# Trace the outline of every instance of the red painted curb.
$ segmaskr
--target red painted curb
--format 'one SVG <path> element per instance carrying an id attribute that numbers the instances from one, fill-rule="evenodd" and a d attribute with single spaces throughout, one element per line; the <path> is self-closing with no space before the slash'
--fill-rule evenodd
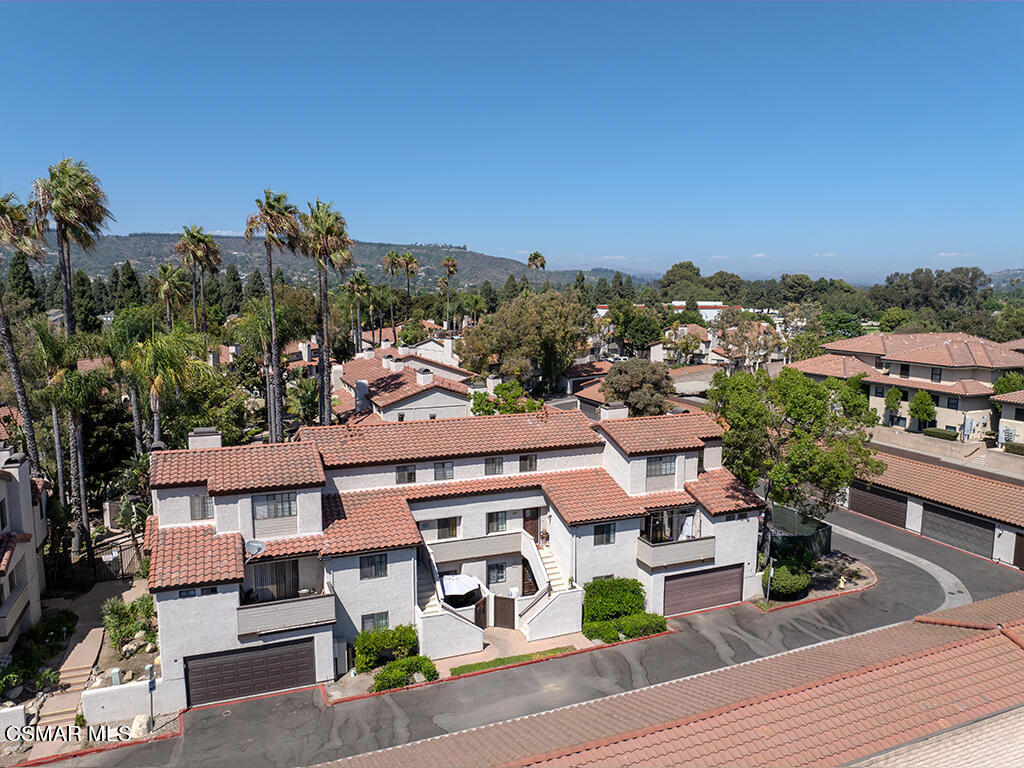
<path id="1" fill-rule="evenodd" d="M 799 601 L 778 605 L 774 607 L 766 609 L 761 608 L 752 602 L 748 601 L 754 608 L 765 614 L 801 605 L 814 603 L 829 599 L 841 597 L 848 595 L 860 593 L 875 587 L 879 582 L 877 574 L 875 572 L 875 582 L 866 586 L 839 592 L 833 594 L 804 599 Z"/>
<path id="2" fill-rule="evenodd" d="M 86 755 L 111 751 L 117 749 L 135 746 L 178 737 L 182 735 L 183 731 L 182 712 L 177 715 L 178 724 L 177 731 L 159 735 L 153 737 L 126 742 L 120 742 L 38 758 L 14 764 L 15 768 L 46 765 L 72 759 Z"/>

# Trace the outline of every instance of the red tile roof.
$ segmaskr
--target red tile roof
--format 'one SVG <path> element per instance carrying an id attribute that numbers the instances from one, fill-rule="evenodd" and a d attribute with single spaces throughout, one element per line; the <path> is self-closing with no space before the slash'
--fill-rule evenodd
<path id="1" fill-rule="evenodd" d="M 684 490 L 678 491 L 671 491 L 648 493 L 633 497 L 640 501 L 646 510 L 662 509 L 667 508 L 681 506 L 693 505 L 696 500 L 688 491 Z"/>
<path id="2" fill-rule="evenodd" d="M 1021 338 L 1002 343 L 1002 346 L 1013 351 L 1024 353 L 1024 338 Z"/>
<path id="3" fill-rule="evenodd" d="M 205 485 L 209 494 L 214 495 L 317 486 L 325 485 L 323 466 L 314 445 L 299 442 L 166 451 L 153 452 L 151 459 L 151 488 L 160 488 Z"/>
<path id="4" fill-rule="evenodd" d="M 346 390 L 339 388 L 334 391 L 332 409 L 338 423 L 343 425 L 350 424 L 368 423 L 373 424 L 382 423 L 383 419 L 377 414 L 370 410 L 356 411 L 354 396 Z"/>
<path id="5" fill-rule="evenodd" d="M 343 367 L 342 380 L 353 389 L 359 380 L 368 381 L 368 399 L 379 407 L 384 408 L 433 389 L 443 389 L 469 398 L 469 388 L 461 382 L 438 375 L 433 376 L 430 384 L 418 385 L 416 374 L 412 368 L 406 365 L 399 373 L 384 368 L 382 361 L 376 358 L 357 358 L 345 363 Z"/>
<path id="6" fill-rule="evenodd" d="M 323 495 L 323 511 L 325 524 L 324 541 L 321 552 L 323 556 L 341 555 L 355 552 L 416 546 L 422 541 L 418 528 L 410 513 L 402 489 L 385 489 L 371 491 L 347 493 L 343 495 L 335 493 Z"/>
<path id="7" fill-rule="evenodd" d="M 874 375 L 878 372 L 874 367 L 863 362 L 858 358 L 852 355 L 828 354 L 793 362 L 786 366 L 807 374 L 842 379 L 848 379 L 860 374 Z"/>
<path id="8" fill-rule="evenodd" d="M 603 443 L 590 427 L 591 421 L 579 411 L 544 410 L 538 413 L 467 417 L 407 422 L 386 422 L 374 425 L 361 424 L 353 426 L 303 427 L 298 432 L 299 440 L 313 444 L 321 451 L 325 465 L 330 468 L 391 463 L 459 456 L 473 456 L 580 447 L 599 446 Z"/>
<path id="9" fill-rule="evenodd" d="M 152 549 L 148 582 L 150 591 L 156 591 L 209 584 L 239 582 L 244 579 L 243 542 L 241 532 L 217 534 L 215 526 L 206 524 L 157 528 L 152 537 Z"/>
<path id="10" fill-rule="evenodd" d="M 159 525 L 157 514 L 152 514 L 146 518 L 144 530 L 143 543 L 143 551 L 146 555 L 151 551 L 156 540 L 156 532 Z"/>
<path id="11" fill-rule="evenodd" d="M 0 406 L 0 440 L 5 441 L 11 441 L 13 429 L 21 426 L 23 422 L 20 409 L 6 405 Z"/>
<path id="12" fill-rule="evenodd" d="M 962 379 L 951 384 L 937 383 L 916 379 L 903 378 L 897 376 L 878 373 L 863 378 L 864 383 L 894 386 L 904 390 L 920 390 L 963 397 L 970 396 L 987 396 L 993 393 L 991 386 L 973 379 Z"/>
<path id="13" fill-rule="evenodd" d="M 566 379 L 580 378 L 594 376 L 601 376 L 606 375 L 611 368 L 613 363 L 609 361 L 593 361 L 589 362 L 572 364 L 563 374 Z"/>
<path id="14" fill-rule="evenodd" d="M 968 473 L 879 451 L 877 458 L 887 464 L 883 474 L 871 479 L 871 484 L 891 489 L 933 502 L 970 512 L 986 518 L 1024 527 L 1024 487 Z"/>
<path id="15" fill-rule="evenodd" d="M 258 555 L 252 556 L 245 552 L 246 562 L 250 562 L 285 557 L 320 553 L 325 543 L 325 537 L 323 533 L 309 535 L 277 537 L 264 540 L 265 548 L 263 552 Z M 328 497 L 324 496 L 324 501 Z"/>
<path id="16" fill-rule="evenodd" d="M 594 429 L 600 429 L 620 448 L 629 456 L 697 449 L 703 446 L 705 440 L 722 437 L 724 430 L 706 414 L 701 411 L 692 413 L 605 420 L 594 425 Z"/>
<path id="17" fill-rule="evenodd" d="M 1024 405 L 1024 390 L 1020 390 L 999 395 L 994 395 L 991 397 L 991 401 L 1005 404 L 1018 405 Z"/>
<path id="18" fill-rule="evenodd" d="M 670 369 L 667 374 L 674 379 L 680 379 L 692 376 L 703 378 L 703 374 L 713 373 L 723 369 L 722 364 L 694 364 L 696 365 L 682 366 Z"/>
<path id="19" fill-rule="evenodd" d="M 685 335 L 696 336 L 700 341 L 705 343 L 709 342 L 709 337 L 707 328 L 694 323 L 690 323 L 679 327 L 676 339 L 680 339 Z M 662 338 L 648 344 L 649 347 L 664 343 L 665 339 Z M 663 329 L 665 336 L 673 329 L 670 328 Z"/>
<path id="20" fill-rule="evenodd" d="M 980 337 L 957 332 L 953 333 L 873 334 L 869 334 L 822 344 L 823 349 L 840 352 L 881 356 L 890 355 L 897 355 L 910 350 L 931 346 L 947 341 L 984 341 Z"/>
<path id="21" fill-rule="evenodd" d="M 0 535 L 0 576 L 5 575 L 8 571 L 16 548 L 19 543 L 25 543 L 31 541 L 32 537 L 30 533 L 8 532 Z"/>
<path id="22" fill-rule="evenodd" d="M 753 491 L 742 483 L 728 470 L 723 468 L 709 471 L 700 474 L 697 479 L 686 483 L 685 488 L 710 514 L 715 515 L 762 508 L 766 505 Z"/>
<path id="23" fill-rule="evenodd" d="M 443 362 L 427 356 L 415 353 L 399 354 L 397 347 L 376 348 L 374 351 L 377 358 L 382 358 L 388 355 L 415 368 L 415 363 L 422 363 L 442 368 L 449 372 L 457 374 L 456 378 L 461 381 L 478 375 L 471 371 L 460 367 L 454 364 Z"/>
<path id="24" fill-rule="evenodd" d="M 386 327 L 372 331 L 362 331 L 362 337 L 365 343 L 371 343 L 371 337 L 374 344 L 383 341 L 390 341 L 392 345 L 396 345 L 400 343 L 399 336 L 403 327 L 403 323 L 393 327 Z M 438 331 L 443 330 L 443 327 L 429 320 L 424 319 L 421 321 L 427 333 L 432 335 Z"/>
<path id="25" fill-rule="evenodd" d="M 934 345 L 887 354 L 884 359 L 891 362 L 914 363 L 938 367 L 995 369 L 1024 368 L 1024 355 L 988 340 L 954 340 L 944 341 Z"/>
<path id="26" fill-rule="evenodd" d="M 603 378 L 583 387 L 574 393 L 574 397 L 596 404 L 602 404 L 606 402 L 606 398 L 600 390 L 604 382 Z"/>

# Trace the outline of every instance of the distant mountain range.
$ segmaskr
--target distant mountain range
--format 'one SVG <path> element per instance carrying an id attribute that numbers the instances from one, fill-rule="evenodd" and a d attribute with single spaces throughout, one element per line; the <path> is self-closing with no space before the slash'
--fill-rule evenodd
<path id="1" fill-rule="evenodd" d="M 539 284 L 548 279 L 555 286 L 575 281 L 577 270 L 547 270 L 531 274 L 525 263 L 512 259 L 493 256 L 469 250 L 464 247 L 440 244 L 403 244 L 358 242 L 353 247 L 354 267 L 364 269 L 372 282 L 383 283 L 388 279 L 380 260 L 390 250 L 411 253 L 419 259 L 419 271 L 413 283 L 421 287 L 433 288 L 442 274 L 441 260 L 450 255 L 458 261 L 458 270 L 452 287 L 466 288 L 488 280 L 499 289 L 510 273 L 517 278 L 527 274 L 531 281 Z M 127 235 L 103 236 L 89 253 L 73 247 L 72 258 L 74 268 L 83 270 L 93 277 L 99 276 L 108 277 L 113 266 L 129 260 L 140 275 L 155 272 L 159 264 L 180 261 L 173 249 L 179 238 L 178 233 L 134 233 Z M 250 243 L 240 236 L 214 236 L 221 248 L 223 264 L 234 263 L 244 277 L 256 269 L 265 272 L 265 254 L 262 239 L 255 239 Z M 274 266 L 282 269 L 289 279 L 310 280 L 315 279 L 315 271 L 309 259 L 286 252 L 274 252 Z M 603 277 L 610 280 L 616 270 L 596 268 L 584 271 L 589 283 Z M 50 271 L 56 266 L 56 246 L 54 233 L 50 232 L 48 242 L 51 256 L 41 268 Z M 634 276 L 638 284 L 646 279 Z"/>

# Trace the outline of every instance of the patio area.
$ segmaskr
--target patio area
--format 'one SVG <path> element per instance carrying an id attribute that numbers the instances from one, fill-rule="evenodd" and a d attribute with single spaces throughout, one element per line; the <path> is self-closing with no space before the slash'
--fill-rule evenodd
<path id="1" fill-rule="evenodd" d="M 450 677 L 452 668 L 489 661 L 500 658 L 539 653 L 550 649 L 570 647 L 580 650 L 600 644 L 587 638 L 580 632 L 532 641 L 527 641 L 523 634 L 517 630 L 489 626 L 483 633 L 484 649 L 479 652 L 435 660 L 440 678 Z"/>

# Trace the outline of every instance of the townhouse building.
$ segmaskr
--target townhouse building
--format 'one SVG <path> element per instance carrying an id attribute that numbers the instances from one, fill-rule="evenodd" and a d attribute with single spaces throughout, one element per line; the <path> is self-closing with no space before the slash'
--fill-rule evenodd
<path id="1" fill-rule="evenodd" d="M 1007 443 L 1019 443 L 1024 442 L 1024 389 L 991 397 L 992 405 L 1000 411 L 1000 417 L 997 435 L 997 444 L 1004 449 Z"/>
<path id="2" fill-rule="evenodd" d="M 636 577 L 645 587 L 648 610 L 670 615 L 742 599 L 757 593 L 756 554 L 760 500 L 721 465 L 721 427 L 703 413 L 592 422 L 579 412 L 547 410 L 538 413 L 302 428 L 294 443 L 220 448 L 208 431 L 194 436 L 189 449 L 153 453 L 151 479 L 154 513 L 147 526 L 144 545 L 151 557 L 149 584 L 157 608 L 162 666 L 155 695 L 157 711 L 333 679 L 352 667 L 352 644 L 360 631 L 404 624 L 416 626 L 422 653 L 437 658 L 480 651 L 487 626 L 506 627 L 534 640 L 580 631 L 584 583 L 607 577 Z M 101 721 L 123 712 L 124 700 L 145 695 L 132 684 L 88 692 L 86 718 Z"/>

